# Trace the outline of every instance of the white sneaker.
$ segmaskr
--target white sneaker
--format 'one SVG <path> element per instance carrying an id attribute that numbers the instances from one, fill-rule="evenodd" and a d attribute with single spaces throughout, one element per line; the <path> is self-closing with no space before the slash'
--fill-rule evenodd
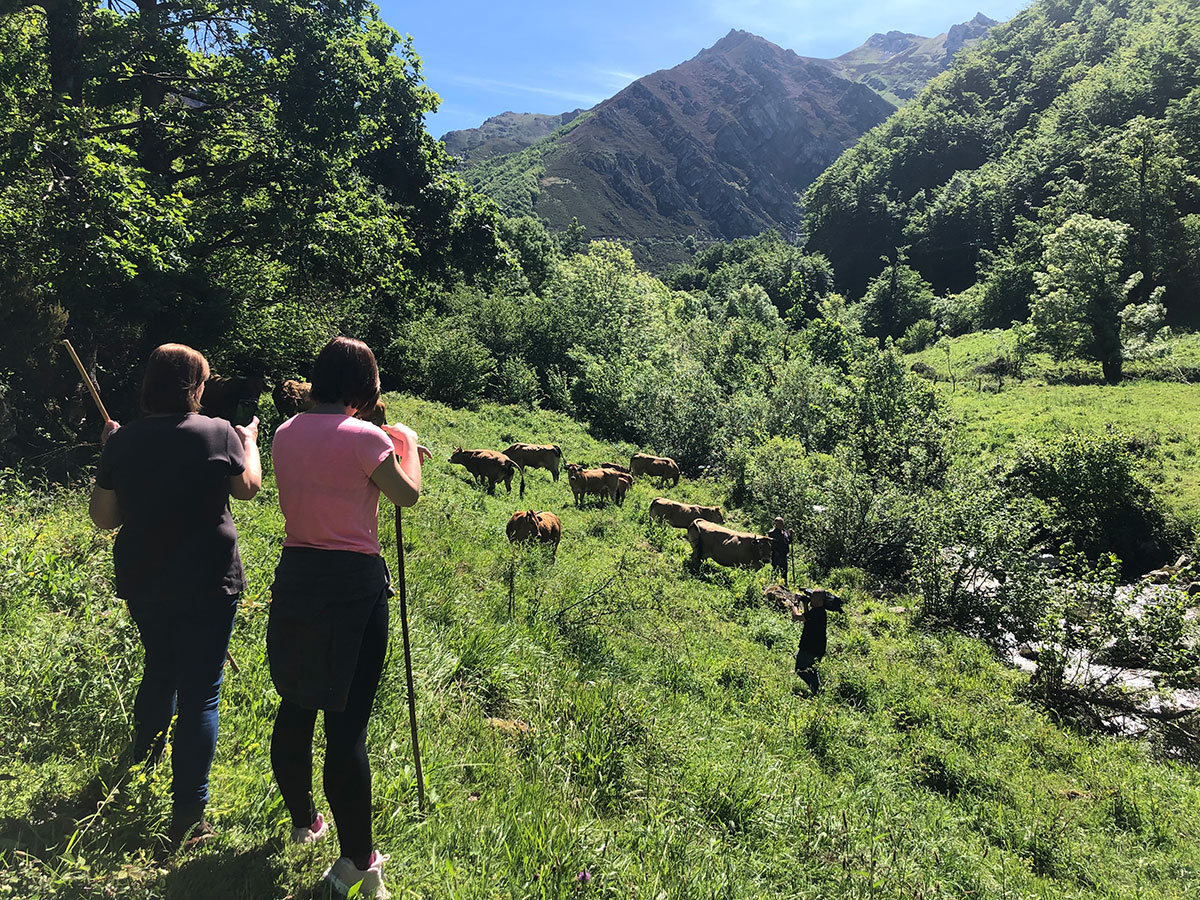
<path id="1" fill-rule="evenodd" d="M 372 855 L 368 866 L 365 870 L 357 868 L 349 858 L 340 857 L 324 875 L 324 879 L 339 896 L 350 897 L 353 890 L 353 897 L 373 897 L 377 900 L 389 900 L 390 895 L 383 884 L 382 873 L 382 866 L 389 858 L 375 850 Z"/>
<path id="2" fill-rule="evenodd" d="M 325 837 L 328 831 L 328 825 L 323 818 L 322 814 L 318 813 L 316 818 L 310 826 L 293 827 L 290 838 L 291 844 L 304 844 L 315 843 Z"/>

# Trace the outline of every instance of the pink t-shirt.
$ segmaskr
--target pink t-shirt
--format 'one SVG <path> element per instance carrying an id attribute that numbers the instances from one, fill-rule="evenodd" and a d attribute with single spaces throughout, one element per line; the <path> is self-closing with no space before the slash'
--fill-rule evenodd
<path id="1" fill-rule="evenodd" d="M 376 468 L 393 453 L 393 441 L 377 426 L 358 419 L 335 414 L 300 413 L 277 428 L 271 450 L 281 509 L 285 517 L 285 547 L 303 547 L 380 554 L 378 535 L 378 503 L 380 490 L 369 478 Z"/>

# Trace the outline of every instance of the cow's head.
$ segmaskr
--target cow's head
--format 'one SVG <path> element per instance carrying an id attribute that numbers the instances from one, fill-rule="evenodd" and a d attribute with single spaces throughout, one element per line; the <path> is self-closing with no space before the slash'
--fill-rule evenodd
<path id="1" fill-rule="evenodd" d="M 449 459 L 449 463 L 462 463 L 465 459 L 465 455 L 462 446 L 456 446 L 453 451 Z"/>
<path id="2" fill-rule="evenodd" d="M 725 524 L 725 518 L 722 509 L 719 507 L 712 507 L 712 516 L 711 521 L 717 524 Z"/>
<path id="3" fill-rule="evenodd" d="M 764 563 L 772 561 L 773 542 L 771 538 L 763 536 L 756 536 L 755 543 L 757 551 L 756 555 L 759 561 Z"/>

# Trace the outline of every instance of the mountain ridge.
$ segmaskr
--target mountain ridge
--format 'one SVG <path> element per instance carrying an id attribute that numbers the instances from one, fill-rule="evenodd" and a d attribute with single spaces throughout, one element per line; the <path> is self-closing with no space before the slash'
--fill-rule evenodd
<path id="1" fill-rule="evenodd" d="M 961 47 L 978 40 L 992 20 L 979 16 L 956 31 L 930 39 L 898 32 L 875 35 L 866 44 L 834 60 L 803 57 L 750 32 L 734 29 L 683 63 L 645 75 L 591 109 L 557 116 L 506 113 L 488 120 L 492 133 L 513 144 L 526 143 L 515 151 L 493 153 L 498 138 L 463 131 L 447 133 L 448 147 L 466 147 L 465 177 L 476 188 L 493 197 L 507 213 L 534 215 L 561 229 L 577 218 L 590 237 L 630 240 L 642 261 L 682 259 L 684 236 L 724 240 L 774 229 L 795 238 L 801 225 L 798 195 L 863 133 L 885 120 L 914 88 L 945 66 L 951 42 Z"/>

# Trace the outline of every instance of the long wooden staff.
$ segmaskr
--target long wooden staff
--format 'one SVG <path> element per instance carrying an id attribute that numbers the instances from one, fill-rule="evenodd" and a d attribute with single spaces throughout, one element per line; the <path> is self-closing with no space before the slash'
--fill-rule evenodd
<path id="1" fill-rule="evenodd" d="M 89 391 L 94 402 L 106 423 L 111 419 L 101 399 L 96 387 L 69 340 L 63 338 L 61 342 L 71 357 Z M 231 652 L 227 648 L 226 659 L 235 674 L 240 674 L 240 668 Z"/>
<path id="2" fill-rule="evenodd" d="M 414 683 L 412 673 L 410 643 L 407 614 L 405 568 L 405 555 L 402 532 L 402 510 L 398 505 L 395 510 L 395 524 L 398 565 L 400 606 L 410 726 L 416 776 L 419 811 L 423 813 L 425 809 L 425 796 L 416 712 Z"/>
<path id="3" fill-rule="evenodd" d="M 66 349 L 78 370 L 91 395 L 94 402 L 106 423 L 111 421 L 95 385 L 69 340 L 63 339 L 61 343 Z"/>

